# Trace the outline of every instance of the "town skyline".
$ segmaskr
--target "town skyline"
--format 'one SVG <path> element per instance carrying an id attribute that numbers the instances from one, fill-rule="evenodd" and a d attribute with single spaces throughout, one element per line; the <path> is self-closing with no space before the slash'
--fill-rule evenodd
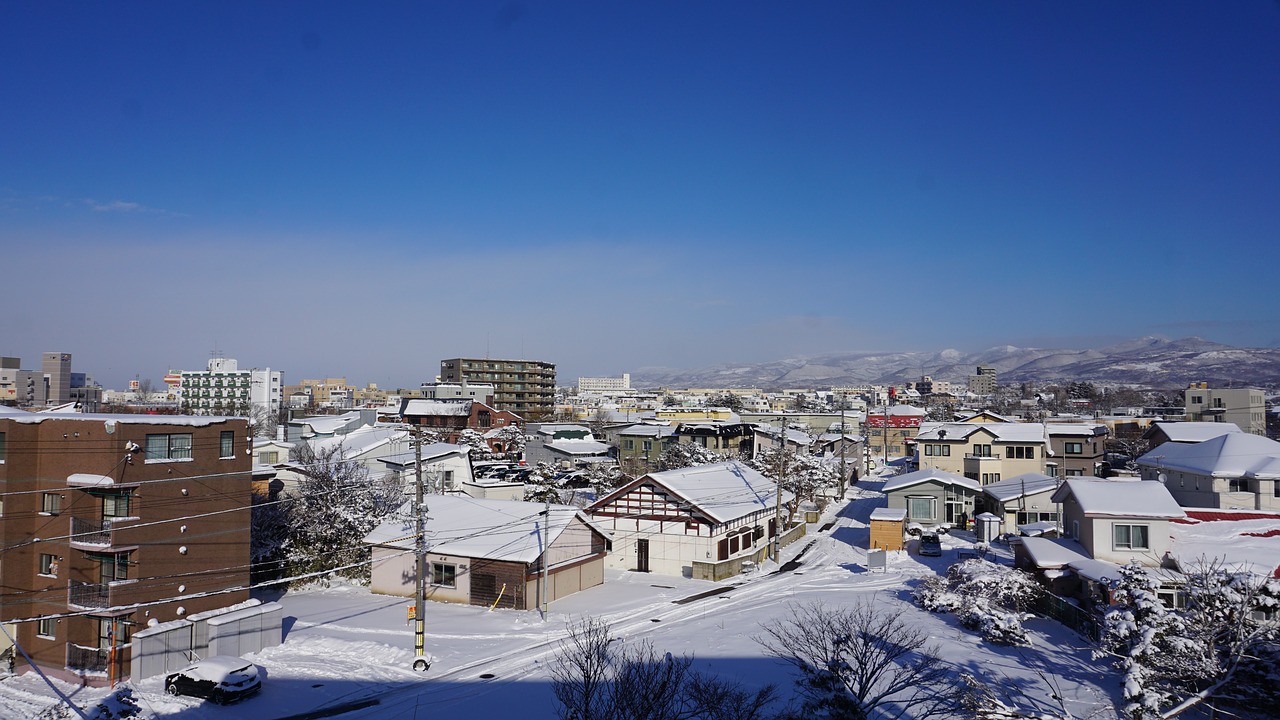
<path id="1" fill-rule="evenodd" d="M 1280 140 L 1272 120 L 1280 115 L 1280 8 L 1271 2 L 1236 4 L 965 6 L 925 3 L 780 7 L 731 4 L 390 4 L 364 9 L 324 3 L 258 7 L 146 4 L 9 6 L 0 11 L 0 60 L 19 71 L 2 81 L 9 111 L 1 114 L 0 227 L 7 295 L 21 309 L 0 325 L 6 353 L 28 360 L 49 349 L 68 352 L 105 384 L 202 366 L 211 350 L 299 378 L 338 372 L 383 386 L 430 380 L 443 357 L 534 358 L 556 363 L 563 378 L 856 351 L 976 350 L 996 346 L 1084 348 L 1150 335 L 1199 336 L 1238 347 L 1280 346 L 1280 306 L 1265 300 L 1265 269 L 1280 262 Z"/>

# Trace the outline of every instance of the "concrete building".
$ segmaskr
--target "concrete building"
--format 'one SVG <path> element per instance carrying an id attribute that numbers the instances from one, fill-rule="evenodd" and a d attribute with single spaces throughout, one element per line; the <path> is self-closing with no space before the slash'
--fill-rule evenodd
<path id="1" fill-rule="evenodd" d="M 42 370 L 46 384 L 46 405 L 61 405 L 70 401 L 71 375 L 71 353 L 45 352 L 42 356 Z"/>
<path id="2" fill-rule="evenodd" d="M 464 379 L 470 382 L 491 384 L 495 387 L 494 407 L 499 410 L 507 410 L 529 420 L 537 420 L 554 412 L 555 384 L 555 364 L 530 360 L 461 358 L 441 360 L 439 381 L 445 383 L 461 383 Z"/>
<path id="3" fill-rule="evenodd" d="M 603 377 L 579 377 L 578 382 L 578 394 L 608 395 L 628 393 L 631 389 L 629 373 L 623 373 L 621 378 Z"/>
<path id="4" fill-rule="evenodd" d="M 1253 388 L 1210 388 L 1206 382 L 1191 384 L 1185 392 L 1185 412 L 1187 421 L 1220 422 L 1233 423 L 1246 433 L 1266 436 L 1266 418 L 1265 395 L 1262 390 Z"/>
<path id="5" fill-rule="evenodd" d="M 17 623 L 17 640 L 33 661 L 49 674 L 71 681 L 98 684 L 129 674 L 131 633 L 154 621 L 165 622 L 248 599 L 246 587 L 249 581 L 251 461 L 247 420 L 234 418 L 144 415 L 40 414 L 0 408 L 0 486 L 6 492 L 0 522 L 0 541 L 7 550 L 0 568 L 0 621 Z M 110 655 L 117 666 L 107 667 Z"/>
<path id="6" fill-rule="evenodd" d="M 422 383 L 421 387 L 423 399 L 440 400 L 477 400 L 491 406 L 495 404 L 496 388 L 492 383 L 480 383 L 468 382 L 465 377 L 459 382 L 442 382 Z"/>
<path id="7" fill-rule="evenodd" d="M 970 393 L 980 396 L 985 396 L 992 395 L 996 392 L 997 382 L 997 372 L 995 368 L 983 365 L 979 365 L 976 369 L 976 374 L 969 376 L 968 388 Z"/>
<path id="8" fill-rule="evenodd" d="M 21 360 L 15 357 L 0 357 L 0 404 L 12 405 L 22 407 L 45 406 L 46 388 L 43 372 L 20 370 Z"/>
<path id="9" fill-rule="evenodd" d="M 247 415 L 252 411 L 267 413 L 273 418 L 280 412 L 283 396 L 282 372 L 265 369 L 240 370 L 235 359 L 214 356 L 210 358 L 205 371 L 179 371 L 179 381 L 175 389 L 175 396 L 183 413 L 195 415 Z"/>

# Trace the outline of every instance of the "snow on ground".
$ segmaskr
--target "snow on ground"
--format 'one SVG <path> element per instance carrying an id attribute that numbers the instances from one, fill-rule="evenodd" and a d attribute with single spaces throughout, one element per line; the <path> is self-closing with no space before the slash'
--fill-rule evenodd
<path id="1" fill-rule="evenodd" d="M 641 573 L 607 571 L 605 584 L 553 603 L 546 621 L 537 613 L 428 602 L 426 642 L 435 662 L 425 675 L 411 671 L 413 636 L 407 617 L 408 599 L 375 595 L 360 587 L 338 586 L 289 592 L 278 598 L 285 608 L 285 643 L 250 656 L 265 675 L 262 693 L 229 708 L 163 694 L 162 677 L 135 683 L 144 718 L 210 718 L 279 719 L 345 707 L 351 710 L 335 716 L 351 720 L 389 717 L 426 719 L 446 712 L 480 718 L 516 711 L 529 720 L 557 717 L 546 666 L 573 621 L 590 615 L 607 620 L 622 643 L 651 642 L 659 651 L 695 655 L 698 669 L 728 675 L 748 685 L 778 684 L 785 698 L 791 695 L 792 676 L 784 665 L 769 657 L 756 640 L 769 622 L 789 618 L 793 603 L 846 604 L 865 598 L 906 613 L 911 625 L 925 629 L 955 668 L 1020 691 L 1046 710 L 1051 692 L 1060 695 L 1079 717 L 1102 705 L 1108 718 L 1119 687 L 1114 673 L 1091 660 L 1087 643 L 1066 628 L 1045 619 L 1027 623 L 1034 644 L 1027 648 L 998 648 L 985 644 L 948 615 L 927 613 L 911 604 L 910 587 L 922 575 L 942 572 L 955 561 L 958 548 L 972 545 L 972 535 L 957 532 L 943 537 L 943 557 L 925 559 L 906 551 L 889 553 L 886 571 L 867 570 L 868 515 L 884 502 L 874 480 L 851 490 L 848 504 L 835 504 L 808 535 L 783 551 L 783 562 L 800 556 L 800 565 L 790 572 L 774 573 L 778 566 L 769 562 L 752 574 L 721 583 Z M 29 718 L 54 699 L 34 673 L 0 682 L 0 718 Z M 92 706 L 106 691 L 65 686 L 81 706 Z M 726 586 L 728 592 L 681 604 L 674 602 Z"/>

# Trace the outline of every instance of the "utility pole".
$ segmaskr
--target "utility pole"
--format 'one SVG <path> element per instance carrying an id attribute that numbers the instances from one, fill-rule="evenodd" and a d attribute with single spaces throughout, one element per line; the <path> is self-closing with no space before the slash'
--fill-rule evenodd
<path id="1" fill-rule="evenodd" d="M 422 443 L 420 427 L 415 426 L 413 430 L 413 442 L 415 453 L 415 500 L 414 504 L 415 528 L 416 581 L 415 604 L 415 656 L 412 666 L 414 670 L 423 672 L 429 669 L 430 663 L 425 654 L 425 598 L 427 565 L 426 560 L 424 480 L 422 466 Z"/>
<path id="2" fill-rule="evenodd" d="M 843 501 L 846 491 L 846 461 L 845 457 L 846 443 L 845 410 L 842 402 L 841 412 L 840 435 L 840 480 L 839 484 L 840 492 L 840 497 Z"/>
<path id="3" fill-rule="evenodd" d="M 786 429 L 785 414 L 780 419 L 780 433 L 779 472 L 776 484 L 775 503 L 775 533 L 772 540 L 773 560 L 778 563 L 780 557 L 780 539 L 783 531 L 781 511 L 781 492 L 786 473 Z"/>
<path id="4" fill-rule="evenodd" d="M 548 594 L 549 590 L 549 545 L 548 541 L 550 517 L 550 492 L 544 492 L 544 500 L 543 525 L 541 534 L 542 540 L 542 566 L 541 581 L 542 585 L 541 600 L 542 621 L 546 622 L 549 608 Z"/>

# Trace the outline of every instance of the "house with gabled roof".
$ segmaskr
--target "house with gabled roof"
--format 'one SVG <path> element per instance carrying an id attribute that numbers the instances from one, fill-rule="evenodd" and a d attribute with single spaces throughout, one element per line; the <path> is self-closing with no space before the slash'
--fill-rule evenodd
<path id="1" fill-rule="evenodd" d="M 783 527 L 778 527 L 779 504 L 793 502 L 794 496 L 757 471 L 738 461 L 726 462 L 647 474 L 623 485 L 596 501 L 586 509 L 593 519 L 613 535 L 614 545 L 607 564 L 618 569 L 718 580 L 740 573 L 744 562 L 764 561 L 771 540 L 786 532 L 789 514 L 782 510 Z"/>
<path id="2" fill-rule="evenodd" d="M 1046 528 L 1041 523 L 1050 523 L 1055 529 L 1058 521 L 1058 506 L 1050 499 L 1060 484 L 1060 479 L 1042 473 L 1029 473 L 982 486 L 981 511 L 990 513 L 1002 519 L 1001 533 L 1018 533 L 1020 527 L 1030 526 L 1036 534 L 1042 534 Z"/>
<path id="3" fill-rule="evenodd" d="M 1181 506 L 1206 508 L 1232 508 L 1280 511 L 1280 443 L 1263 437 L 1241 432 L 1230 432 L 1196 443 L 1166 442 L 1137 459 L 1142 479 L 1162 482 Z"/>
<path id="4" fill-rule="evenodd" d="M 1160 566 L 1172 547 L 1170 523 L 1174 519 L 1185 518 L 1186 514 L 1162 483 L 1128 479 L 1102 479 L 1094 477 L 1067 478 L 1051 497 L 1061 508 L 1061 518 L 1065 534 L 1079 542 L 1091 558 L 1123 565 L 1135 560 L 1142 565 Z"/>
<path id="5" fill-rule="evenodd" d="M 1169 442 L 1186 443 L 1198 443 L 1231 433 L 1243 433 L 1235 423 L 1223 422 L 1187 421 L 1176 422 L 1164 421 L 1154 421 L 1143 433 L 1141 438 L 1147 441 L 1152 449 Z"/>
<path id="6" fill-rule="evenodd" d="M 604 582 L 604 561 L 611 541 L 607 533 L 578 508 L 517 501 L 431 495 L 426 500 L 427 596 L 430 600 L 515 609 L 536 609 L 542 604 Z M 393 518 L 382 523 L 364 538 L 372 550 L 371 591 L 382 594 L 412 597 L 416 589 L 416 521 L 409 503 Z"/>
<path id="7" fill-rule="evenodd" d="M 1045 426 L 1041 423 L 1012 423 L 1002 422 L 974 423 L 962 422 L 958 423 L 924 423 L 916 439 L 916 463 L 919 468 L 932 468 L 966 476 L 986 484 L 997 482 L 1005 478 L 1032 472 L 1045 473 L 1047 460 L 1051 453 Z"/>
<path id="8" fill-rule="evenodd" d="M 932 468 L 923 469 L 892 477 L 883 484 L 882 491 L 886 497 L 886 507 L 906 510 L 906 522 L 924 525 L 966 525 L 975 514 L 976 500 L 982 489 L 980 482 L 964 476 Z"/>
<path id="9" fill-rule="evenodd" d="M 1087 422 L 1069 423 L 1045 423 L 1045 432 L 1048 442 L 1047 454 L 1050 459 L 1045 460 L 1045 474 L 1062 478 L 1078 476 L 1099 476 L 1102 471 L 1106 448 L 1106 438 L 1109 432 L 1106 424 Z"/>

